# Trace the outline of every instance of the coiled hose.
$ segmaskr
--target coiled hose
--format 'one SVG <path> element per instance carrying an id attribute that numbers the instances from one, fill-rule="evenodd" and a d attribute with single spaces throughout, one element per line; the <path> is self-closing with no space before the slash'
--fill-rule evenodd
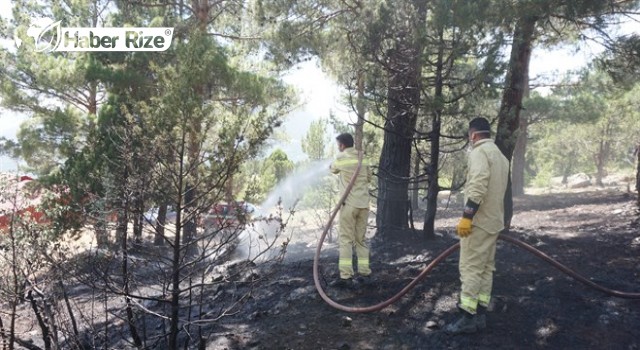
<path id="1" fill-rule="evenodd" d="M 400 299 L 426 277 L 431 271 L 436 266 L 460 248 L 460 244 L 457 243 L 448 248 L 439 255 L 428 264 L 417 277 L 396 294 L 390 298 L 384 301 L 374 305 L 362 307 L 347 306 L 339 303 L 333 300 L 325 293 L 320 282 L 319 275 L 319 260 L 321 249 L 327 234 L 341 206 L 346 199 L 354 185 L 361 168 L 363 155 L 361 150 L 358 156 L 358 162 L 357 167 L 338 203 L 332 212 L 320 238 L 314 257 L 313 270 L 314 283 L 317 290 L 321 297 L 326 303 L 335 308 L 342 311 L 354 313 L 365 313 L 378 311 L 383 309 Z M 596 283 L 580 275 L 571 269 L 552 258 L 543 252 L 535 248 L 528 244 L 509 236 L 500 234 L 498 239 L 508 242 L 525 250 L 555 267 L 572 278 L 590 287 L 609 295 L 621 298 L 630 299 L 640 299 L 640 293 L 624 292 L 607 288 Z"/>

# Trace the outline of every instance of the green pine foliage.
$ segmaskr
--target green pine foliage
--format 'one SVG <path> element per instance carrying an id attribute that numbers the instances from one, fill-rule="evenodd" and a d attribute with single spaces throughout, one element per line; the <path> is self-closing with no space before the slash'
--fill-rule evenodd
<path id="1" fill-rule="evenodd" d="M 568 87 L 555 89 L 550 95 L 544 97 L 537 95 L 525 102 L 525 106 L 531 105 L 533 109 L 541 111 L 540 115 L 546 115 L 545 119 L 529 127 L 532 143 L 527 157 L 536 175 L 532 180 L 532 184 L 539 186 L 549 185 L 552 177 L 567 177 L 576 173 L 585 173 L 591 175 L 595 182 L 606 174 L 615 172 L 630 173 L 633 165 L 633 151 L 637 136 L 635 132 L 640 125 L 640 115 L 637 103 L 640 91 L 637 85 L 629 90 L 618 88 L 606 74 L 590 69 L 581 73 L 579 81 L 565 82 Z"/>

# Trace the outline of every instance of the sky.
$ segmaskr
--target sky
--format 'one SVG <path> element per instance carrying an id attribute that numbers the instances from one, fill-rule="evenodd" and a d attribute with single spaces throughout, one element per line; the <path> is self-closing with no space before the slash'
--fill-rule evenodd
<path id="1" fill-rule="evenodd" d="M 341 104 L 341 89 L 322 70 L 319 66 L 318 60 L 313 59 L 300 64 L 283 76 L 283 80 L 295 88 L 299 92 L 300 107 L 293 111 L 286 118 L 283 129 L 288 136 L 288 141 L 278 143 L 273 147 L 281 147 L 294 162 L 304 160 L 305 156 L 301 148 L 301 139 L 306 133 L 312 121 L 328 117 L 331 111 L 341 119 L 348 120 L 353 117 L 349 107 Z M 554 80 L 560 77 L 566 71 L 578 69 L 585 66 L 594 56 L 603 50 L 601 46 L 591 42 L 580 45 L 578 50 L 573 47 L 555 48 L 551 50 L 545 50 L 537 47 L 533 51 L 530 66 L 530 75 L 533 80 L 541 77 L 545 80 Z M 15 138 L 21 123 L 27 119 L 26 115 L 0 109 L 0 137 Z M 17 167 L 17 162 L 6 157 L 0 155 L 0 171 L 15 171 Z M 0 0 L 0 16 L 6 17 L 11 14 L 11 0 Z M 640 24 L 633 22 L 622 27 L 618 34 L 626 34 L 634 32 L 640 32 Z M 0 45 L 12 45 L 12 42 L 2 42 Z"/>

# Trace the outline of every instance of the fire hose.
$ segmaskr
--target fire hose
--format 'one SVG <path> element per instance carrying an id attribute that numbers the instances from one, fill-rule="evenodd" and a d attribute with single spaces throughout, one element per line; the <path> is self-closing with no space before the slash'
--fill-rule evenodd
<path id="1" fill-rule="evenodd" d="M 333 300 L 325 293 L 320 282 L 319 273 L 319 259 L 322 246 L 327 235 L 339 210 L 351 191 L 354 185 L 362 166 L 363 154 L 360 150 L 358 157 L 358 164 L 338 203 L 332 212 L 325 226 L 316 249 L 313 265 L 313 273 L 314 283 L 317 290 L 322 299 L 329 305 L 339 310 L 354 313 L 365 313 L 379 311 L 396 302 L 427 277 L 432 270 L 440 263 L 459 249 L 460 244 L 456 243 L 442 252 L 425 267 L 422 272 L 401 290 L 390 298 L 377 304 L 368 306 L 360 307 L 349 306 L 341 304 Z M 586 278 L 534 247 L 517 239 L 503 234 L 499 234 L 498 239 L 505 241 L 523 249 L 546 262 L 577 281 L 587 286 L 611 296 L 627 299 L 640 299 L 640 293 L 624 292 L 604 287 Z"/>

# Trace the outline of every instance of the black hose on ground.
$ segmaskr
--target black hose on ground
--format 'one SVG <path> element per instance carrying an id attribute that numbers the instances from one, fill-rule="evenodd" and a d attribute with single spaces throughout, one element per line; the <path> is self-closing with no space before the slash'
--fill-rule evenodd
<path id="1" fill-rule="evenodd" d="M 319 259 L 322 246 L 326 237 L 341 206 L 340 204 L 344 202 L 352 189 L 361 168 L 363 155 L 361 150 L 358 157 L 358 165 L 353 175 L 337 205 L 332 212 L 320 238 L 314 257 L 313 270 L 314 283 L 317 290 L 321 297 L 326 303 L 335 308 L 342 311 L 354 313 L 362 313 L 373 312 L 381 310 L 392 304 L 401 298 L 412 289 L 421 281 L 426 278 L 433 268 L 452 254 L 461 246 L 458 242 L 445 250 L 428 264 L 417 277 L 396 294 L 390 298 L 384 301 L 374 305 L 363 307 L 356 307 L 343 305 L 333 300 L 325 293 L 320 282 L 319 275 Z M 590 287 L 612 296 L 628 299 L 640 299 L 640 293 L 624 292 L 607 288 L 596 283 L 580 275 L 571 269 L 539 250 L 530 245 L 510 236 L 499 234 L 498 239 L 508 242 L 525 250 L 555 267 L 572 278 Z"/>

